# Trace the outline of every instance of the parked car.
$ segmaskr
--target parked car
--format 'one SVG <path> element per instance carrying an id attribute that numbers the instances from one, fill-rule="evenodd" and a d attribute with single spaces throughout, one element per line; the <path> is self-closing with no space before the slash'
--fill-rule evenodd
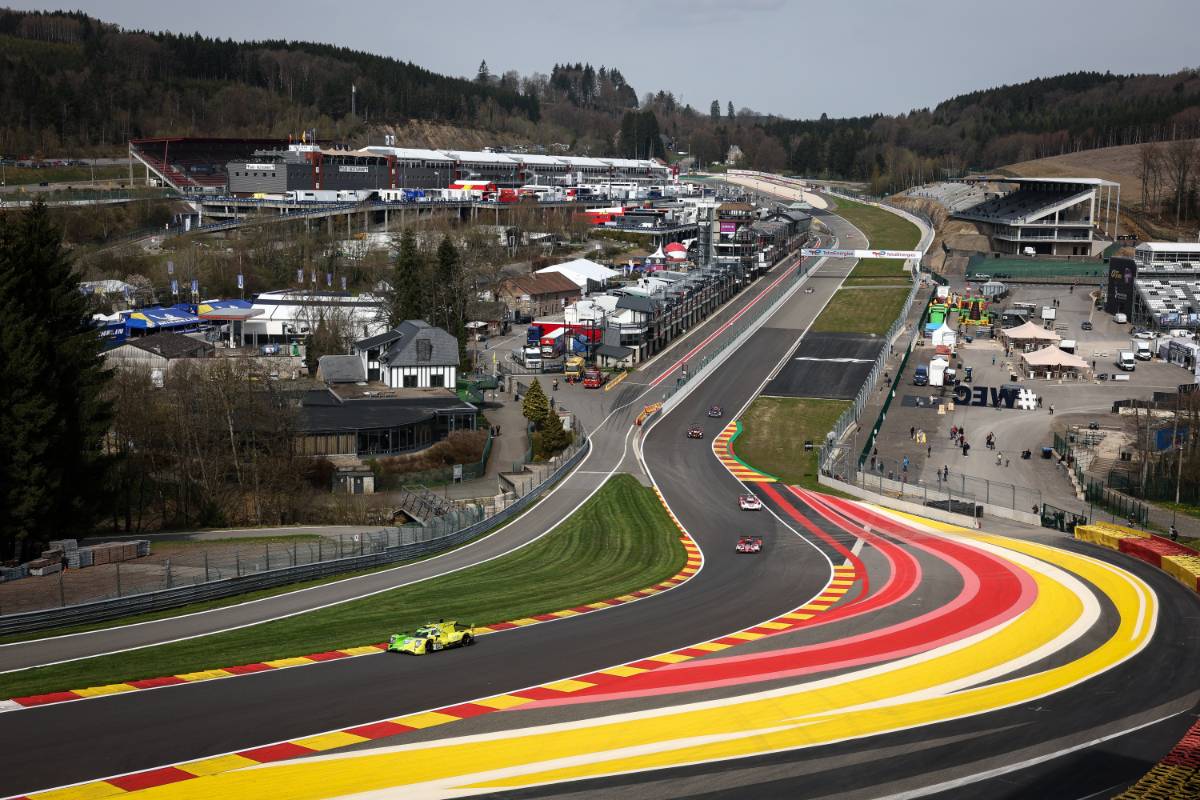
<path id="1" fill-rule="evenodd" d="M 1093 324 L 1090 320 L 1086 320 L 1081 323 L 1081 330 L 1088 331 L 1093 330 Z"/>
<path id="2" fill-rule="evenodd" d="M 924 366 L 917 366 L 914 371 L 913 380 L 913 386 L 924 386 L 928 385 L 929 377 L 928 368 Z"/>

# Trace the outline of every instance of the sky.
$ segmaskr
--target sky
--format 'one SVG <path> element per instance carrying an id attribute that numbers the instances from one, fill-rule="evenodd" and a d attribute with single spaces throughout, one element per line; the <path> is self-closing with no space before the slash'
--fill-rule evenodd
<path id="1" fill-rule="evenodd" d="M 397 0 L 338 3 L 295 0 L 279 3 L 256 0 L 69 0 L 48 3 L 8 0 L 16 8 L 48 10 L 72 8 L 131 29 L 168 30 L 242 40 L 278 38 L 326 42 L 407 60 L 445 75 L 474 76 L 483 58 L 494 75 L 507 70 L 548 73 L 556 62 L 616 66 L 640 95 L 665 89 L 704 112 L 714 100 L 791 118 L 894 113 L 930 106 L 961 93 L 1072 71 L 1167 72 L 1199 67 L 1194 33 L 1200 29 L 1199 0 L 963 0 L 843 0 L 821 4 L 802 0 L 650 0 L 469 2 Z"/>

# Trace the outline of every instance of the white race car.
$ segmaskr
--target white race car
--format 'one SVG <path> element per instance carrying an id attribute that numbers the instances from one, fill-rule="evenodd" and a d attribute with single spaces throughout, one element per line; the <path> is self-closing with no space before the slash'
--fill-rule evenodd
<path id="1" fill-rule="evenodd" d="M 741 510 L 762 510 L 762 502 L 758 497 L 752 494 L 748 494 L 739 496 L 739 506 Z"/>

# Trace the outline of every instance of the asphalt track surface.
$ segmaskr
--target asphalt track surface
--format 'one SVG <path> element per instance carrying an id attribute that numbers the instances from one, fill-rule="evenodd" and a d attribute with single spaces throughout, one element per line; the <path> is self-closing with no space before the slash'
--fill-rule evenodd
<path id="1" fill-rule="evenodd" d="M 430 746 L 447 737 L 497 735 L 514 758 L 532 725 L 586 724 L 598 714 L 636 713 L 705 700 L 737 702 L 746 691 L 786 690 L 798 681 L 784 667 L 821 678 L 853 676 L 850 651 L 881 662 L 903 656 L 902 644 L 924 653 L 938 636 L 965 636 L 977 619 L 1022 609 L 1018 570 L 968 548 L 893 531 L 885 518 L 855 521 L 781 486 L 756 486 L 771 512 L 739 512 L 735 497 L 746 490 L 710 455 L 709 444 L 684 437 L 692 423 L 712 427 L 704 411 L 719 403 L 731 414 L 753 396 L 833 291 L 850 265 L 828 261 L 810 280 L 814 294 L 799 293 L 643 438 L 645 466 L 706 556 L 704 570 L 669 592 L 604 612 L 494 635 L 474 648 L 421 659 L 373 656 L 0 714 L 0 738 L 19 743 L 20 770 L 0 770 L 0 792 L 27 791 L 225 752 L 507 692 L 715 638 L 790 611 L 823 591 L 833 562 L 852 559 L 867 579 L 826 613 L 824 624 L 749 643 L 727 659 L 722 654 L 629 679 L 628 688 L 585 690 L 568 703 L 473 718 L 395 738 Z M 491 797 L 808 797 L 975 796 L 984 798 L 1105 796 L 1134 780 L 1168 749 L 1195 719 L 1195 665 L 1200 657 L 1200 603 L 1165 574 L 1137 561 L 1055 535 L 1032 532 L 1021 537 L 1117 565 L 1143 579 L 1158 598 L 1158 619 L 1146 645 L 1115 667 L 1075 685 L 997 710 L 823 744 L 595 777 L 504 789 Z M 1084 584 L 1079 594 L 1091 597 L 1097 612 L 1085 634 L 1023 667 L 1028 674 L 1068 663 L 1117 638 L 1123 613 L 1098 585 Z M 284 796 L 302 796 L 321 780 L 301 771 L 331 766 L 317 759 L 269 767 L 255 779 Z M 604 464 L 634 466 L 623 435 L 598 445 Z M 732 542 L 741 532 L 764 536 L 768 548 L 762 557 L 735 556 Z M 366 756 L 402 744 L 385 740 L 353 747 L 344 757 Z M 413 768 L 369 763 L 366 775 L 410 776 Z M 209 796 L 253 794 L 216 779 Z M 831 218 L 846 246 L 859 246 L 851 232 Z M 863 650 L 861 638 L 889 646 Z M 484 760 L 489 744 L 468 750 Z M 416 765 L 436 764 L 429 750 Z M 1038 625 L 1058 622 L 1043 610 Z M 460 753 L 451 760 L 469 773 Z M 1015 675 L 993 679 L 1000 688 Z M 623 389 L 633 399 L 641 387 Z"/>
<path id="2" fill-rule="evenodd" d="M 788 360 L 776 376 L 769 381 L 763 391 L 764 396 L 820 398 L 853 400 L 861 389 L 884 342 L 882 337 L 862 334 L 846 333 L 814 333 L 807 334 L 789 356 Z"/>
<path id="3" fill-rule="evenodd" d="M 591 433 L 592 451 L 577 471 L 560 481 L 555 491 L 502 530 L 440 556 L 362 576 L 219 609 L 138 624 L 0 646 L 0 674 L 8 671 L 133 649 L 243 627 L 358 598 L 452 572 L 495 558 L 537 539 L 564 518 L 602 483 L 595 474 L 626 466 L 637 472 L 627 441 L 633 419 L 645 404 L 654 401 L 660 393 L 646 385 L 677 372 L 680 358 L 756 300 L 785 269 L 792 269 L 794 260 L 779 265 L 718 310 L 703 323 L 612 392 L 612 417 Z M 817 308 L 816 297 L 828 296 L 825 292 L 793 301 L 789 308 L 803 302 L 803 309 Z M 833 281 L 814 281 L 816 286 L 828 285 L 831 293 Z M 828 265 L 822 272 L 831 275 Z"/>

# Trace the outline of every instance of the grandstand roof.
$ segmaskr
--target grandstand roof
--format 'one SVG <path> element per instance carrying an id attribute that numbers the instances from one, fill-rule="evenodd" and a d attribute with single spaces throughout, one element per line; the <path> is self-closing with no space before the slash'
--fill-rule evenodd
<path id="1" fill-rule="evenodd" d="M 1135 250 L 1155 252 L 1177 252 L 1200 253 L 1200 242 L 1142 242 L 1137 245 Z"/>
<path id="2" fill-rule="evenodd" d="M 420 148 L 406 148 L 386 146 L 367 146 L 365 150 L 379 154 L 392 155 L 399 159 L 414 160 L 436 160 L 450 162 L 451 158 L 443 152 Z"/>
<path id="3" fill-rule="evenodd" d="M 1015 182 L 1021 184 L 1049 184 L 1062 183 L 1077 184 L 1091 186 L 1107 186 L 1114 187 L 1119 186 L 1118 182 L 1098 178 L 1078 177 L 1038 177 L 1030 178 L 1022 177 L 1018 178 L 1010 179 L 1010 182 Z"/>

